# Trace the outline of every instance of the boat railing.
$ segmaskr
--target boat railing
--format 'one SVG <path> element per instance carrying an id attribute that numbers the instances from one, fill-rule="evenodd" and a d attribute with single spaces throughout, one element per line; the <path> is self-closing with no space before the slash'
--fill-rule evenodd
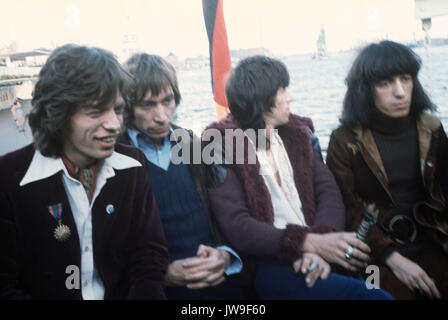
<path id="1" fill-rule="evenodd" d="M 19 78 L 3 80 L 0 80 L 0 110 L 10 108 L 13 104 L 17 97 L 17 88 L 27 81 L 36 82 L 38 78 L 36 77 L 25 77 L 23 78 Z"/>

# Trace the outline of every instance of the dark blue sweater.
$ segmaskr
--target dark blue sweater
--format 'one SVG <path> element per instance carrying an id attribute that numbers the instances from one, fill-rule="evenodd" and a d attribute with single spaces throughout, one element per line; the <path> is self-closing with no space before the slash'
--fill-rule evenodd
<path id="1" fill-rule="evenodd" d="M 187 165 L 183 164 L 175 165 L 171 162 L 167 172 L 149 161 L 149 168 L 150 180 L 159 210 L 168 246 L 170 261 L 172 261 L 196 255 L 199 244 L 212 245 L 212 239 L 209 221 Z"/>

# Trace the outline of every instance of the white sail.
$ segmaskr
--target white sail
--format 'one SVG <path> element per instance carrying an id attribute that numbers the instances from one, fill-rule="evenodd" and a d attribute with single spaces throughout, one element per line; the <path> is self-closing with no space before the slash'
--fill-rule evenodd
<path id="1" fill-rule="evenodd" d="M 317 57 L 319 59 L 326 57 L 327 55 L 326 40 L 325 31 L 323 27 L 321 27 L 319 35 L 317 41 L 317 53 L 312 57 L 315 58 Z"/>

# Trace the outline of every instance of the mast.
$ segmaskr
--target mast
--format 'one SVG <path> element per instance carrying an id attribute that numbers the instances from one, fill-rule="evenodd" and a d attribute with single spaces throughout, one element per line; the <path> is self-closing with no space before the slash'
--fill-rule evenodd
<path id="1" fill-rule="evenodd" d="M 422 25 L 422 29 L 425 33 L 424 45 L 426 54 L 426 59 L 425 68 L 427 71 L 427 82 L 425 86 L 430 93 L 430 86 L 430 48 L 431 42 L 430 31 L 432 24 L 432 17 L 448 15 L 448 1 L 444 0 L 415 0 L 415 18 L 421 19 Z"/>

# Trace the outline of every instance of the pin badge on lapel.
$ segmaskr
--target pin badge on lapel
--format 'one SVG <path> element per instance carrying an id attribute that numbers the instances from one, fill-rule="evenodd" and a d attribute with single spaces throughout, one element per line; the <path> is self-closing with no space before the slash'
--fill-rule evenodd
<path id="1" fill-rule="evenodd" d="M 114 213 L 115 209 L 113 205 L 112 204 L 108 204 L 106 207 L 106 212 L 110 215 Z"/>
<path id="2" fill-rule="evenodd" d="M 59 203 L 57 204 L 48 206 L 48 210 L 53 217 L 55 218 L 59 225 L 55 228 L 54 232 L 54 236 L 57 241 L 61 241 L 61 242 L 65 241 L 70 237 L 71 233 L 71 231 L 69 227 L 63 224 L 62 223 L 62 205 L 63 204 Z"/>

